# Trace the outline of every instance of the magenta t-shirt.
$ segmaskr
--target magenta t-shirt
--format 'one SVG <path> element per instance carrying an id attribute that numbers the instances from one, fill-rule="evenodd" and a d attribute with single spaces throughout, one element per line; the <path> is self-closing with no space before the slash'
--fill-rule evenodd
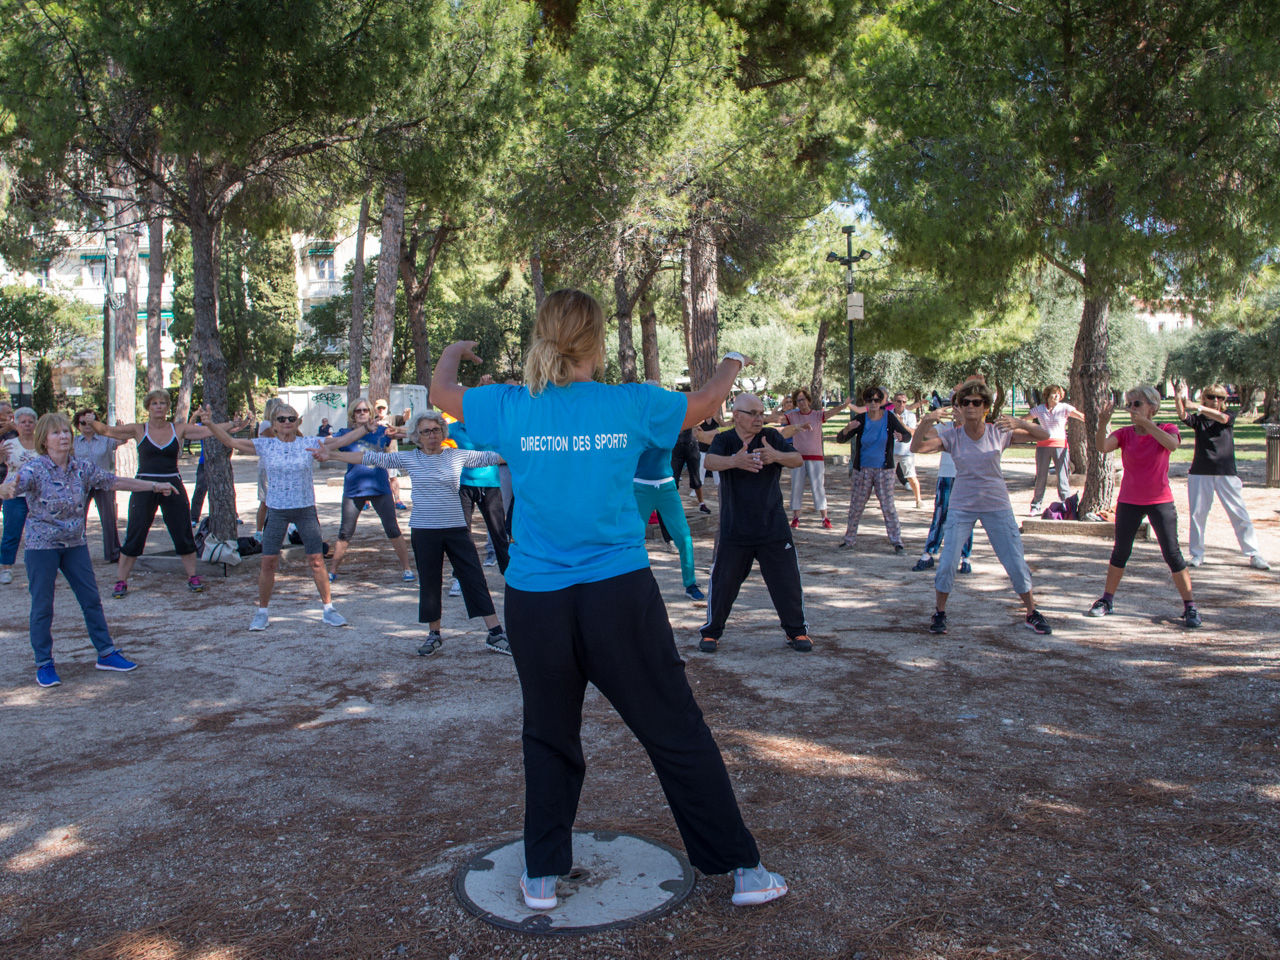
<path id="1" fill-rule="evenodd" d="M 1134 427 L 1126 426 L 1115 431 L 1121 454 L 1123 473 L 1118 501 L 1135 505 L 1149 505 L 1174 501 L 1168 475 L 1170 452 L 1151 435 L 1137 433 Z M 1175 424 L 1166 423 L 1159 425 L 1161 430 L 1180 438 L 1179 431 Z"/>

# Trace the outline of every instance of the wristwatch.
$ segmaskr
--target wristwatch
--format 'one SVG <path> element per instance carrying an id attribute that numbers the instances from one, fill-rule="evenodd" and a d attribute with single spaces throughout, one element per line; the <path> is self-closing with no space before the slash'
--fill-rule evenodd
<path id="1" fill-rule="evenodd" d="M 740 363 L 740 367 L 745 368 L 746 364 L 746 357 L 739 352 L 732 351 L 725 354 L 722 360 L 734 360 Z"/>

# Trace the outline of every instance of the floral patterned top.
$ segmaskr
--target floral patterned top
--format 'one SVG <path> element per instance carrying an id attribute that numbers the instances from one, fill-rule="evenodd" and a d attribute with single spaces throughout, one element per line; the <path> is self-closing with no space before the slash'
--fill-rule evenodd
<path id="1" fill-rule="evenodd" d="M 15 477 L 17 494 L 26 496 L 29 510 L 25 526 L 26 549 L 32 550 L 76 547 L 86 544 L 85 530 L 86 506 L 92 489 L 113 489 L 117 480 L 116 476 L 86 459 L 69 458 L 66 468 L 59 468 L 47 455 L 41 455 L 22 466 Z"/>

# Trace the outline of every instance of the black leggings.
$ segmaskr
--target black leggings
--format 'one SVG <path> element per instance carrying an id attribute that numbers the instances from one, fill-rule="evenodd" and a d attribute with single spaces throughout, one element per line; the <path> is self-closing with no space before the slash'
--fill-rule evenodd
<path id="1" fill-rule="evenodd" d="M 1144 505 L 1121 503 L 1116 504 L 1115 541 L 1110 561 L 1111 566 L 1124 569 L 1131 554 L 1134 541 L 1144 518 L 1149 519 L 1165 561 L 1172 573 L 1178 573 L 1187 567 L 1178 542 L 1176 506 L 1173 502 Z"/>
<path id="2" fill-rule="evenodd" d="M 459 489 L 461 504 L 470 530 L 473 508 L 478 505 L 485 522 L 494 550 L 500 572 L 505 574 L 509 561 L 508 535 L 507 519 L 504 513 L 500 487 L 482 487 L 471 485 L 461 485 Z"/>
<path id="3" fill-rule="evenodd" d="M 444 554 L 448 554 L 454 576 L 458 579 L 469 618 L 495 615 L 495 610 L 484 573 L 470 531 L 465 527 L 447 528 L 411 528 L 411 541 L 420 585 L 419 623 L 430 623 L 441 619 L 441 598 Z"/>
<path id="4" fill-rule="evenodd" d="M 699 468 L 701 459 L 700 450 L 696 442 L 680 442 L 672 449 L 672 474 L 678 489 L 681 476 L 682 469 L 686 469 L 688 473 L 690 490 L 698 490 L 702 485 Z"/>
<path id="5" fill-rule="evenodd" d="M 388 494 L 365 497 L 343 498 L 340 528 L 336 539 L 341 542 L 349 541 L 354 531 L 364 503 L 368 502 L 381 520 L 385 534 L 391 540 L 403 535 L 396 516 L 393 497 Z"/>
<path id="6" fill-rule="evenodd" d="M 175 493 L 165 496 L 150 492 L 132 492 L 129 501 L 125 544 L 121 548 L 121 554 L 136 558 L 143 554 L 150 528 L 159 508 L 165 526 L 172 540 L 176 553 L 180 556 L 195 553 L 196 547 L 191 526 L 190 504 L 182 480 L 176 476 L 155 482 L 167 482 L 175 488 Z"/>

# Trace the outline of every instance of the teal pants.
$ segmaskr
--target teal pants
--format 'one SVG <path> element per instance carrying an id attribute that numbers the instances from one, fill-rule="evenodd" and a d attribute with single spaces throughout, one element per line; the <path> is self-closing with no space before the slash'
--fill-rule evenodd
<path id="1" fill-rule="evenodd" d="M 656 509 L 677 547 L 679 553 L 683 583 L 686 589 L 696 584 L 693 548 L 691 536 L 679 490 L 674 479 L 669 479 L 658 486 L 636 482 L 632 484 L 641 517 L 647 522 L 652 512 Z"/>

